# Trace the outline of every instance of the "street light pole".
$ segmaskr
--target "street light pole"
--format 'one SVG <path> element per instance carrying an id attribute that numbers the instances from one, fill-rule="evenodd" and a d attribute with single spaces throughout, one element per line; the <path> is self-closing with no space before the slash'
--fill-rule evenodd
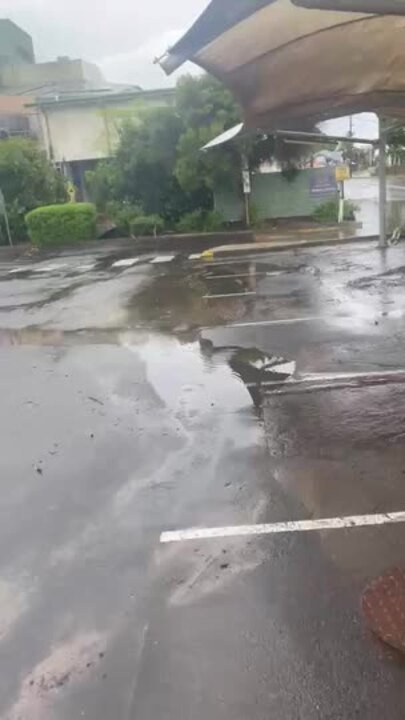
<path id="1" fill-rule="evenodd" d="M 379 152 L 379 160 L 378 158 L 379 170 L 378 174 L 379 180 L 379 247 L 384 248 L 387 246 L 386 208 L 387 195 L 386 178 L 386 129 L 384 121 L 381 117 L 378 118 L 379 126 L 379 140 L 378 144 Z"/>

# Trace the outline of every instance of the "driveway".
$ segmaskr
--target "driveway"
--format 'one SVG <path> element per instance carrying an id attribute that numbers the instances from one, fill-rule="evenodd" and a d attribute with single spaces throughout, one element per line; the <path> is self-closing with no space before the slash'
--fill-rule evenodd
<path id="1" fill-rule="evenodd" d="M 401 245 L 383 252 L 370 243 L 201 262 L 178 256 L 137 258 L 128 252 L 60 255 L 49 260 L 0 265 L 1 498 L 0 503 L 0 720 L 258 720 L 403 719 L 405 696 L 402 658 L 368 633 L 359 604 L 366 584 L 405 558 L 405 526 L 394 513 L 405 511 L 404 380 L 405 251 Z"/>

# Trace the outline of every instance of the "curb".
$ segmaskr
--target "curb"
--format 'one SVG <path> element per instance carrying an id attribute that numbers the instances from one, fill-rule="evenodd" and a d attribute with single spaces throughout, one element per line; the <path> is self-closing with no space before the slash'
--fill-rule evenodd
<path id="1" fill-rule="evenodd" d="M 208 260 L 218 257 L 223 257 L 236 255 L 264 253 L 279 252 L 309 247 L 324 247 L 374 241 L 378 241 L 378 235 L 371 235 L 369 236 L 352 236 L 347 238 L 322 240 L 318 239 L 310 240 L 299 240 L 290 242 L 276 243 L 253 243 L 248 246 L 243 245 L 232 247 L 234 248 L 223 246 L 211 248 L 201 253 L 201 259 Z"/>

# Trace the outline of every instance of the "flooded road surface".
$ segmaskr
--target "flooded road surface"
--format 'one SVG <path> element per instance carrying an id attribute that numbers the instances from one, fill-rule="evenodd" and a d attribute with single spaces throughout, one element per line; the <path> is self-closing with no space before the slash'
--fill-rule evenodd
<path id="1" fill-rule="evenodd" d="M 374 176 L 368 177 L 357 176 L 345 182 L 345 196 L 357 206 L 356 216 L 356 220 L 362 223 L 362 227 L 358 232 L 363 235 L 378 235 L 379 229 L 379 202 L 378 177 Z M 405 177 L 397 175 L 387 175 L 387 224 L 388 230 L 391 234 L 396 227 L 405 225 L 405 207 L 404 203 L 405 195 Z"/>
<path id="2" fill-rule="evenodd" d="M 390 523 L 390 513 L 405 512 L 405 340 L 405 246 L 381 252 L 372 243 L 200 262 L 178 257 L 166 264 L 130 261 L 129 253 L 67 256 L 17 266 L 0 264 L 1 497 L 0 502 L 0 720 L 197 720 L 332 719 L 402 720 L 405 706 L 403 658 L 373 639 L 363 622 L 360 606 L 361 591 L 372 578 L 405 560 L 405 523 Z M 312 531 L 238 534 L 238 526 L 312 521 Z M 161 534 L 195 527 L 218 530 L 216 537 L 161 544 Z M 320 529 L 315 523 L 325 518 L 347 519 L 339 529 Z M 350 524 L 351 516 L 371 518 L 369 526 Z"/>

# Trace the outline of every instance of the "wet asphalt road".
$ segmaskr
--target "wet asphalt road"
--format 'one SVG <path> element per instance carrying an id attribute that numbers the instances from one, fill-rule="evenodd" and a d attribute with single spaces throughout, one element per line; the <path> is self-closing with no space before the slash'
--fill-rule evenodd
<path id="1" fill-rule="evenodd" d="M 160 545 L 160 532 L 195 526 L 210 527 L 405 510 L 404 385 L 393 383 L 302 394 L 265 394 L 269 363 L 296 361 L 296 379 L 311 373 L 387 371 L 405 367 L 405 247 L 381 252 L 370 243 L 205 263 L 176 259 L 166 265 L 151 265 L 147 259 L 129 268 L 111 268 L 115 257 L 102 252 L 29 262 L 16 274 L 12 264 L 0 263 L 1 498 L 0 503 L 0 720 L 250 720 L 403 719 L 405 704 L 404 666 L 401 658 L 374 640 L 362 623 L 360 592 L 369 580 L 405 559 L 405 526 L 397 525 L 272 536 L 244 537 Z"/>

